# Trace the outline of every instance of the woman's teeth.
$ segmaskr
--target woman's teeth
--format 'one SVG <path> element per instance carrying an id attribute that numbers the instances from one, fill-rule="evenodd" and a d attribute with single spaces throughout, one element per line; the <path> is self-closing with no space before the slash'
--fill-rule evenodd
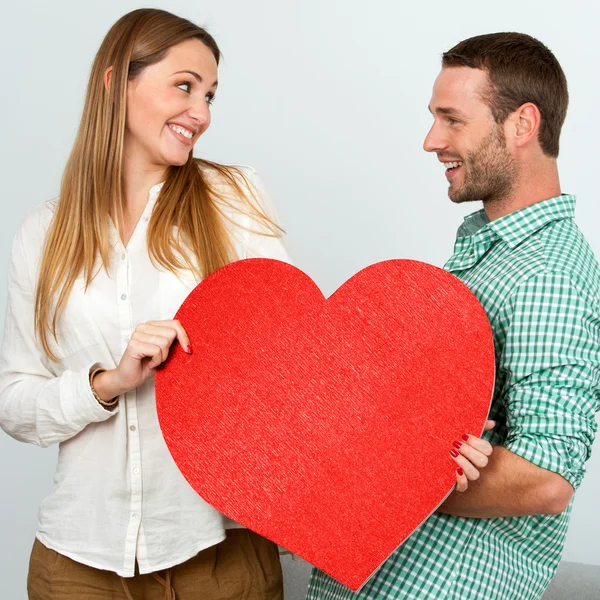
<path id="1" fill-rule="evenodd" d="M 169 124 L 168 126 L 175 132 L 181 135 L 182 135 L 188 139 L 192 139 L 193 137 L 193 133 L 182 127 L 177 125 L 173 125 Z"/>

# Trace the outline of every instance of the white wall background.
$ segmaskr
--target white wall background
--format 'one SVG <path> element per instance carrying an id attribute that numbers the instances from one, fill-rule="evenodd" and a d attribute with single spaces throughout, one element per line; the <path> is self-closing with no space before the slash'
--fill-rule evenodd
<path id="1" fill-rule="evenodd" d="M 298 266 L 310 274 L 327 295 L 362 266 L 390 257 L 418 258 L 441 266 L 452 250 L 454 232 L 463 215 L 476 207 L 456 207 L 448 201 L 442 167 L 420 147 L 431 122 L 427 107 L 441 53 L 461 39 L 481 33 L 511 30 L 527 32 L 543 40 L 558 56 L 570 82 L 571 104 L 562 139 L 560 166 L 564 191 L 579 194 L 577 221 L 600 256 L 600 211 L 596 175 L 600 126 L 598 115 L 600 48 L 597 43 L 600 8 L 590 0 L 569 2 L 508 0 L 498 3 L 467 0 L 455 4 L 439 0 L 403 4 L 390 0 L 208 0 L 204 2 L 165 0 L 158 6 L 208 27 L 225 54 L 211 128 L 199 143 L 197 153 L 219 162 L 251 164 L 258 169 L 269 187 L 288 237 L 289 249 Z M 62 170 L 76 131 L 91 62 L 104 34 L 119 16 L 141 5 L 130 1 L 23 0 L 2 5 L 0 24 L 1 109 L 3 128 L 0 156 L 3 213 L 0 222 L 0 314 L 4 315 L 7 265 L 12 236 L 27 209 L 57 195 Z M 23 599 L 28 556 L 35 530 L 38 502 L 50 490 L 56 451 L 27 446 L 0 435 L 0 598 Z M 600 445 L 597 441 L 586 479 L 578 493 L 564 556 L 567 560 L 600 566 L 600 525 L 596 499 L 600 490 Z M 301 585 L 294 568 L 288 570 L 288 585 Z"/>

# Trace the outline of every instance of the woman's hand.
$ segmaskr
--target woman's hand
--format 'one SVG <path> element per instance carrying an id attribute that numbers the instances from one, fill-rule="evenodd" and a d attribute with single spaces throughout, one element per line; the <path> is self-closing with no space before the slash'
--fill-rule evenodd
<path id="1" fill-rule="evenodd" d="M 107 401 L 141 385 L 153 375 L 157 366 L 166 360 L 171 346 L 176 338 L 186 353 L 192 352 L 188 336 L 178 320 L 165 320 L 163 321 L 151 321 L 138 325 L 133 333 L 117 368 L 98 374 L 94 379 L 93 385 L 96 392 L 101 399 Z"/>
<path id="2" fill-rule="evenodd" d="M 456 472 L 456 491 L 463 492 L 468 489 L 468 482 L 477 480 L 480 475 L 480 469 L 484 468 L 488 463 L 489 457 L 492 453 L 493 449 L 492 445 L 487 441 L 471 435 L 465 434 L 461 440 L 453 443 L 454 448 L 450 452 L 452 457 L 458 465 Z M 487 420 L 484 429 L 485 432 L 491 429 L 496 425 L 495 421 Z"/>

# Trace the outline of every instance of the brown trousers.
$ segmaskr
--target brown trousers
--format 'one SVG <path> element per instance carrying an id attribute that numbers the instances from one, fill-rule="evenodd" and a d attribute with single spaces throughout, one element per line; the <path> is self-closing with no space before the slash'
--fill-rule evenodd
<path id="1" fill-rule="evenodd" d="M 142 575 L 136 572 L 135 577 L 123 579 L 113 572 L 96 569 L 76 562 L 46 547 L 36 539 L 31 553 L 27 586 L 29 600 L 283 600 L 283 580 L 277 545 L 246 529 L 234 529 L 227 532 L 227 538 L 222 542 L 204 550 L 191 559 L 166 571 Z"/>

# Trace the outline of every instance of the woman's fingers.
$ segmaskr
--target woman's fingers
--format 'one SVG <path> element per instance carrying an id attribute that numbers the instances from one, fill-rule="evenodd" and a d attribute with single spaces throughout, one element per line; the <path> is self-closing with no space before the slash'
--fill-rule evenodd
<path id="1" fill-rule="evenodd" d="M 144 344 L 144 348 L 148 349 L 152 348 L 151 354 L 147 354 L 144 352 L 143 356 L 150 357 L 158 357 L 158 364 L 159 364 L 167 359 L 169 353 L 169 349 L 174 338 L 164 337 L 158 334 L 148 334 L 139 332 L 135 332 L 132 337 L 132 341 Z M 138 350 L 139 352 L 141 349 L 141 345 Z M 157 353 L 156 348 L 159 352 Z"/>
<path id="2" fill-rule="evenodd" d="M 486 440 L 466 434 L 459 440 L 454 441 L 450 453 L 458 467 L 456 473 L 456 490 L 463 493 L 468 487 L 468 482 L 477 480 L 480 475 L 480 469 L 486 468 L 493 450 L 493 446 Z M 486 430 L 490 429 L 496 424 L 492 421 L 486 422 Z"/>
<path id="3" fill-rule="evenodd" d="M 464 456 L 454 449 L 450 451 L 452 457 L 457 464 L 459 468 L 461 468 L 467 481 L 474 481 L 478 479 L 480 475 L 479 470 Z"/>
<path id="4" fill-rule="evenodd" d="M 186 331 L 178 320 L 167 320 L 163 321 L 150 321 L 142 325 L 149 327 L 150 328 L 164 328 L 169 329 L 172 335 L 171 342 L 176 338 L 184 351 L 190 354 L 192 350 L 189 338 Z"/>
<path id="5" fill-rule="evenodd" d="M 141 334 L 150 335 L 158 335 L 167 338 L 172 342 L 176 338 L 177 330 L 172 326 L 162 324 L 162 322 L 149 322 L 145 323 L 142 323 L 137 326 L 133 334 L 132 338 L 137 335 Z"/>
<path id="6" fill-rule="evenodd" d="M 489 461 L 487 453 L 480 450 L 467 443 L 455 442 L 453 445 L 457 451 L 476 467 L 479 469 L 486 467 Z"/>
<path id="7" fill-rule="evenodd" d="M 493 451 L 492 445 L 486 440 L 465 434 L 460 441 L 454 441 L 453 444 L 454 450 L 461 454 L 478 468 L 483 468 L 487 466 L 489 458 Z"/>
<path id="8" fill-rule="evenodd" d="M 153 370 L 168 358 L 170 349 L 175 339 L 178 339 L 186 352 L 191 353 L 191 348 L 187 334 L 178 320 L 165 320 L 163 321 L 151 321 L 139 324 L 134 331 L 116 370 L 120 388 L 123 393 L 135 388 L 152 376 Z"/>
<path id="9" fill-rule="evenodd" d="M 164 360 L 163 355 L 163 350 L 159 345 L 132 338 L 128 346 L 134 357 L 140 360 L 144 358 L 150 358 L 151 360 L 148 366 L 152 369 L 159 365 Z"/>
<path id="10" fill-rule="evenodd" d="M 492 454 L 493 450 L 491 443 L 486 440 L 471 435 L 465 434 L 459 442 L 452 445 L 457 448 L 465 447 L 466 452 L 470 452 L 473 450 L 482 454 L 488 457 Z"/>
<path id="11" fill-rule="evenodd" d="M 463 469 L 461 467 L 457 467 L 456 472 L 456 490 L 459 492 L 465 492 L 468 488 L 468 481 Z"/>

